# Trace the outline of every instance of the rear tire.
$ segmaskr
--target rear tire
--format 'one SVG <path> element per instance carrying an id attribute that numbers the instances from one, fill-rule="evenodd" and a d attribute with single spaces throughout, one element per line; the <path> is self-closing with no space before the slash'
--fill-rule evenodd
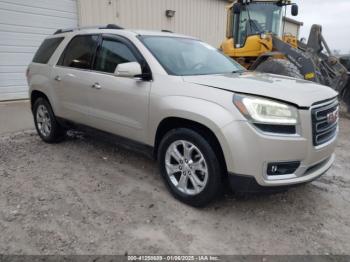
<path id="1" fill-rule="evenodd" d="M 35 125 L 37 132 L 41 139 L 47 143 L 55 143 L 59 142 L 64 138 L 65 132 L 64 128 L 60 126 L 54 114 L 51 106 L 49 102 L 44 98 L 40 97 L 40 98 L 36 99 L 34 103 L 33 109 L 33 113 Z"/>
<path id="2" fill-rule="evenodd" d="M 292 63 L 288 60 L 284 59 L 280 59 L 270 58 L 258 65 L 255 71 L 261 72 L 274 74 L 287 76 L 296 78 L 300 79 L 304 79 L 304 78 L 297 67 Z"/>
<path id="3" fill-rule="evenodd" d="M 189 205 L 197 207 L 205 206 L 215 199 L 222 190 L 222 175 L 223 169 L 215 151 L 208 141 L 200 134 L 190 129 L 184 128 L 179 128 L 170 131 L 166 134 L 159 145 L 158 156 L 159 165 L 161 174 L 168 188 L 174 197 L 183 202 Z"/>

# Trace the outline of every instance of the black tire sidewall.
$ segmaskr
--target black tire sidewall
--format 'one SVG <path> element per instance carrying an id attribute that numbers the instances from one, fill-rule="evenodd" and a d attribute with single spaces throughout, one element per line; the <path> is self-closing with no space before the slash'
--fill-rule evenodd
<path id="1" fill-rule="evenodd" d="M 56 118 L 51 107 L 50 103 L 44 98 L 38 98 L 35 102 L 33 108 L 33 114 L 35 126 L 36 129 L 38 134 L 42 140 L 48 143 L 54 143 L 58 142 L 62 139 L 63 135 L 63 131 L 62 129 L 57 122 Z M 51 123 L 51 131 L 49 136 L 43 136 L 38 127 L 37 118 L 37 113 L 38 107 L 41 105 L 45 106 L 49 114 Z"/>
<path id="2" fill-rule="evenodd" d="M 303 79 L 303 78 L 298 68 L 292 63 L 288 60 L 283 59 L 279 59 L 269 58 L 256 67 L 256 71 L 267 73 L 268 73 L 287 76 L 299 79 Z"/>
<path id="3" fill-rule="evenodd" d="M 211 202 L 217 196 L 221 189 L 222 183 L 221 179 L 222 175 L 222 168 L 215 152 L 210 144 L 198 133 L 189 129 L 184 128 L 180 128 L 169 131 L 164 137 L 159 146 L 158 155 L 159 166 L 161 174 L 168 188 L 174 197 L 187 204 L 198 207 L 204 206 Z M 199 194 L 192 196 L 193 195 L 188 195 L 178 190 L 171 181 L 167 173 L 165 166 L 165 157 L 168 147 L 177 140 L 185 140 L 194 144 L 202 153 L 206 161 L 208 169 L 208 180 L 206 186 Z"/>

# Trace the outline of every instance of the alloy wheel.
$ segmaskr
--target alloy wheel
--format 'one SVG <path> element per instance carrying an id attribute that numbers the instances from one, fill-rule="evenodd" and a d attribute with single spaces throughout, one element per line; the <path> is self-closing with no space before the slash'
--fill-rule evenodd
<path id="1" fill-rule="evenodd" d="M 188 141 L 182 140 L 178 140 L 170 144 L 166 152 L 165 161 L 165 166 L 167 174 L 172 184 L 181 192 L 188 195 L 196 195 L 203 191 L 208 181 L 208 167 L 204 156 L 200 150 L 192 143 Z"/>
<path id="2" fill-rule="evenodd" d="M 48 137 L 50 135 L 52 126 L 51 119 L 48 110 L 45 106 L 46 105 L 39 105 L 37 109 L 36 115 L 36 119 L 37 125 L 39 131 L 44 137 Z"/>

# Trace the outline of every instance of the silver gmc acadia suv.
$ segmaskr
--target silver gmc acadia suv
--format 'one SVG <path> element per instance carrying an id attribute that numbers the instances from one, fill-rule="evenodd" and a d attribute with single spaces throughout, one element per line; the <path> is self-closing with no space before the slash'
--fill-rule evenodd
<path id="1" fill-rule="evenodd" d="M 86 127 L 123 138 L 151 149 L 160 166 L 161 173 L 170 191 L 178 199 L 192 206 L 204 206 L 222 191 L 222 186 L 227 183 L 236 190 L 250 191 L 262 188 L 274 189 L 309 182 L 324 174 L 332 166 L 338 131 L 338 106 L 337 93 L 330 88 L 306 81 L 280 76 L 246 71 L 240 65 L 211 46 L 197 39 L 168 32 L 124 30 L 113 24 L 104 27 L 59 30 L 42 43 L 27 71 L 27 77 L 30 88 L 29 93 L 36 128 L 41 139 L 48 143 L 58 142 L 63 138 L 66 130 L 73 127 Z"/>

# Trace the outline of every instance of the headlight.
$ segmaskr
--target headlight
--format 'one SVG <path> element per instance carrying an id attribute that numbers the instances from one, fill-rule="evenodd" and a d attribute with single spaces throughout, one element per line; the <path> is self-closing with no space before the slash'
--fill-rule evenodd
<path id="1" fill-rule="evenodd" d="M 298 112 L 296 108 L 287 104 L 263 98 L 245 95 L 234 95 L 234 103 L 241 113 L 250 120 L 255 123 L 263 124 L 282 125 L 296 125 L 299 121 L 298 116 Z"/>

